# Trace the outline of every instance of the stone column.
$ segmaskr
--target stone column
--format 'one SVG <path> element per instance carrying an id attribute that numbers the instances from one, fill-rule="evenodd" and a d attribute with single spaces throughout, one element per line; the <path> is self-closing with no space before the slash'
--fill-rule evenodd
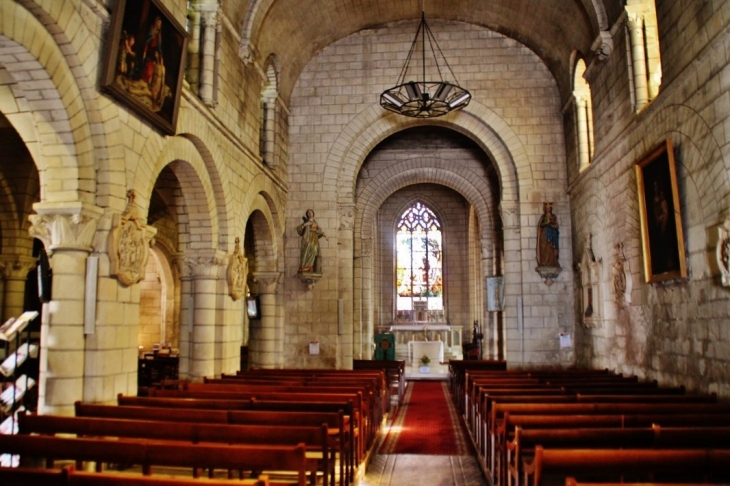
<path id="1" fill-rule="evenodd" d="M 191 380 L 202 380 L 204 376 L 212 377 L 216 375 L 216 361 L 219 357 L 216 352 L 216 327 L 218 323 L 219 305 L 219 283 L 225 272 L 228 262 L 225 256 L 208 255 L 195 258 L 188 257 L 185 261 L 192 279 L 191 285 L 193 310 L 193 324 L 190 339 L 190 361 L 189 376 Z"/>
<path id="2" fill-rule="evenodd" d="M 353 288 L 354 282 L 353 277 L 354 273 L 353 266 L 353 245 L 354 225 L 355 205 L 351 203 L 344 204 L 340 203 L 338 208 L 340 224 L 338 234 L 338 296 L 338 317 L 337 328 L 339 347 L 338 345 L 337 369 L 352 369 L 355 352 L 354 348 L 353 307 Z"/>
<path id="3" fill-rule="evenodd" d="M 31 223 L 30 234 L 42 241 L 50 257 L 50 265 L 53 271 L 52 290 L 52 301 L 44 306 L 41 324 L 41 352 L 38 413 L 72 415 L 75 400 L 83 400 L 85 347 L 84 330 L 84 315 L 86 260 L 92 250 L 92 241 L 103 212 L 100 208 L 84 206 L 80 204 L 66 204 L 58 208 L 45 203 L 37 203 L 33 207 L 38 214 L 29 216 Z"/>
<path id="4" fill-rule="evenodd" d="M 0 296 L 2 296 L 2 323 L 11 317 L 18 317 L 25 309 L 25 286 L 28 272 L 33 269 L 36 263 L 35 259 L 31 257 L 18 256 L 14 256 L 9 259 L 4 261 L 2 271 L 4 289 L 0 287 Z"/>
<path id="5" fill-rule="evenodd" d="M 517 201 L 502 201 L 499 206 L 503 225 L 505 269 L 505 311 L 502 317 L 503 332 L 502 336 L 496 335 L 494 339 L 496 343 L 503 343 L 500 349 L 495 349 L 495 356 L 498 357 L 503 354 L 502 358 L 518 363 L 522 363 L 522 355 L 524 348 L 524 331 L 518 321 L 518 309 L 521 303 L 524 292 L 522 274 L 523 262 L 522 241 L 520 219 L 520 207 Z M 534 267 L 534 259 L 531 254 L 528 266 Z M 496 333 L 499 326 L 495 326 Z"/>
<path id="6" fill-rule="evenodd" d="M 588 167 L 590 163 L 590 155 L 588 130 L 587 101 L 585 97 L 580 96 L 576 96 L 575 101 L 577 120 L 578 142 L 579 165 L 579 169 L 582 170 Z"/>
<path id="7" fill-rule="evenodd" d="M 359 336 L 360 344 L 357 351 L 361 354 L 360 359 L 373 359 L 373 346 L 375 335 L 373 327 L 373 283 L 372 279 L 373 271 L 373 243 L 372 239 L 366 239 L 361 242 L 362 247 L 360 256 L 361 268 L 361 292 L 360 325 Z"/>
<path id="8" fill-rule="evenodd" d="M 644 20 L 642 15 L 637 13 L 628 12 L 628 23 L 633 71 L 636 108 L 637 112 L 644 108 L 649 101 L 647 67 L 644 37 Z"/>
<path id="9" fill-rule="evenodd" d="M 179 358 L 179 379 L 190 379 L 190 374 L 192 355 L 192 347 L 191 343 L 194 320 L 194 300 L 192 270 L 186 263 L 186 259 L 182 256 L 173 257 L 173 262 L 177 269 L 180 276 L 180 288 L 179 293 L 180 297 L 180 320 L 179 349 L 180 353 Z"/>
<path id="10" fill-rule="evenodd" d="M 201 73 L 200 90 L 199 95 L 202 101 L 209 106 L 213 106 L 214 102 L 214 96 L 215 56 L 216 37 L 218 17 L 218 4 L 202 4 L 195 7 L 200 14 L 203 28 L 202 53 L 200 57 L 201 63 L 200 69 Z"/>
<path id="11" fill-rule="evenodd" d="M 281 273 L 277 272 L 252 272 L 253 281 L 257 284 L 261 307 L 261 316 L 260 323 L 255 329 L 251 328 L 251 340 L 256 349 L 255 356 L 256 362 L 252 363 L 252 367 L 271 368 L 277 367 L 276 351 L 277 347 L 276 318 L 276 293 Z"/>
<path id="12" fill-rule="evenodd" d="M 194 8 L 189 10 L 190 36 L 188 40 L 188 47 L 186 77 L 191 89 L 194 93 L 198 93 L 200 80 L 200 13 Z"/>

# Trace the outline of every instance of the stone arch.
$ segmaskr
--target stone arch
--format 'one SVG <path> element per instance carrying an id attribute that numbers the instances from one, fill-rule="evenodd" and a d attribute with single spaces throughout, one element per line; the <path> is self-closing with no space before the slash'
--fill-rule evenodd
<path id="1" fill-rule="evenodd" d="M 0 18 L 9 19 L 0 23 L 0 36 L 10 40 L 1 50 L 5 53 L 3 65 L 16 79 L 33 80 L 19 82 L 14 89 L 17 95 L 24 89 L 42 92 L 43 96 L 27 97 L 27 104 L 41 135 L 38 139 L 40 150 L 31 152 L 40 172 L 44 191 L 53 186 L 50 182 L 57 178 L 64 181 L 57 185 L 62 188 L 53 196 L 56 201 L 81 201 L 92 204 L 96 197 L 97 171 L 99 167 L 108 168 L 108 153 L 103 139 L 105 130 L 95 126 L 101 124 L 101 115 L 97 102 L 98 96 L 94 75 L 80 76 L 78 70 L 89 64 L 81 56 L 85 45 L 96 42 L 78 11 L 73 7 L 57 11 L 58 19 L 35 4 L 26 7 L 15 2 L 3 2 L 0 6 Z M 65 34 L 73 24 L 74 39 L 69 39 Z M 18 57 L 23 51 L 27 52 L 33 59 Z M 42 192 L 41 199 L 46 200 L 49 196 Z M 62 50 L 60 46 L 71 46 Z M 52 158 L 43 157 L 51 154 Z"/>
<path id="2" fill-rule="evenodd" d="M 150 199 L 157 177 L 166 166 L 170 166 L 181 184 L 188 212 L 183 216 L 188 225 L 191 249 L 226 249 L 229 244 L 226 220 L 220 215 L 225 213 L 225 204 L 220 205 L 216 191 L 216 181 L 220 187 L 220 179 L 215 176 L 216 172 L 210 173 L 208 165 L 195 144 L 188 138 L 179 136 L 170 138 L 161 150 L 153 164 L 140 163 L 129 186 L 137 189 L 140 207 L 149 208 Z"/>
<path id="3" fill-rule="evenodd" d="M 330 150 L 324 171 L 323 191 L 337 193 L 339 203 L 352 202 L 357 174 L 365 158 L 379 142 L 398 131 L 414 126 L 429 124 L 450 128 L 472 138 L 490 157 L 495 164 L 500 179 L 500 196 L 502 201 L 518 201 L 520 191 L 531 188 L 533 180 L 531 165 L 526 149 L 515 132 L 496 113 L 477 102 L 473 101 L 461 112 L 426 121 L 406 118 L 395 114 L 383 114 L 383 110 L 379 106 L 373 106 L 363 111 L 344 128 Z M 327 179 L 329 174 L 337 175 Z"/>
<path id="4" fill-rule="evenodd" d="M 411 161 L 406 169 L 399 172 L 379 173 L 357 199 L 356 204 L 359 209 L 357 213 L 355 227 L 361 230 L 355 233 L 365 241 L 374 237 L 371 233 L 375 220 L 376 213 L 384 201 L 397 190 L 410 185 L 420 183 L 432 183 L 442 185 L 450 188 L 461 194 L 475 209 L 480 221 L 486 222 L 482 230 L 494 227 L 495 222 L 493 216 L 494 212 L 490 207 L 490 202 L 486 196 L 490 191 L 482 185 L 476 185 L 467 176 L 449 171 L 439 159 L 426 158 L 419 160 Z"/>
<path id="5" fill-rule="evenodd" d="M 271 216 L 271 227 L 273 230 L 273 235 L 278 238 L 284 234 L 284 210 L 281 201 L 277 201 L 272 195 L 278 194 L 279 189 L 270 178 L 262 174 L 257 174 L 250 183 L 249 187 L 259 188 L 259 192 L 252 191 L 246 192 L 242 204 L 243 214 L 250 214 L 253 210 L 254 205 L 257 204 L 257 199 L 261 197 L 268 207 L 268 212 Z"/>
<path id="6" fill-rule="evenodd" d="M 247 64 L 254 60 L 255 53 L 255 46 L 253 45 L 254 29 L 258 27 L 265 16 L 265 14 L 272 5 L 274 0 L 254 0 L 249 4 L 244 21 L 239 48 L 239 57 Z"/>
<path id="7" fill-rule="evenodd" d="M 277 270 L 277 256 L 279 247 L 275 230 L 276 227 L 270 206 L 263 194 L 258 194 L 251 205 L 248 219 L 251 221 L 254 239 L 253 246 L 255 250 L 256 262 L 256 271 L 263 271 L 268 272 Z"/>

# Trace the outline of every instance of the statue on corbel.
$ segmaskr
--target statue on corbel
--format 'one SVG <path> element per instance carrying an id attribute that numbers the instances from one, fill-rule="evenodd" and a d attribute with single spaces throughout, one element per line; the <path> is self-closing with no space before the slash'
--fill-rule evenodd
<path id="1" fill-rule="evenodd" d="M 126 209 L 122 214 L 114 214 L 112 218 L 112 229 L 109 234 L 108 247 L 110 266 L 110 275 L 115 277 L 125 286 L 133 285 L 144 278 L 145 269 L 149 255 L 149 249 L 154 243 L 154 237 L 156 229 L 146 224 L 146 217 L 139 216 L 137 207 L 134 202 L 135 198 L 135 191 L 130 189 L 127 193 L 128 203 Z"/>
<path id="2" fill-rule="evenodd" d="M 297 274 L 299 278 L 306 286 L 308 290 L 311 290 L 316 282 L 322 277 L 321 258 L 319 239 L 323 237 L 328 242 L 328 238 L 322 229 L 314 218 L 315 213 L 312 209 L 308 209 L 302 219 L 302 221 L 296 228 L 297 233 L 301 236 L 300 245 L 300 262 Z"/>
<path id="3" fill-rule="evenodd" d="M 235 301 L 246 295 L 247 287 L 247 282 L 248 266 L 247 259 L 244 257 L 240 242 L 240 237 L 235 237 L 235 245 L 233 253 L 230 257 L 227 272 L 227 278 L 229 289 L 229 294 L 232 298 Z"/>
<path id="4" fill-rule="evenodd" d="M 592 246 L 592 235 L 589 234 L 586 243 L 582 260 L 578 267 L 580 274 L 582 293 L 582 312 L 581 321 L 585 327 L 600 327 L 602 316 L 602 301 L 601 282 L 602 258 L 596 258 Z"/>
<path id="5" fill-rule="evenodd" d="M 554 279 L 558 277 L 562 269 L 559 262 L 559 227 L 557 216 L 553 214 L 553 202 L 543 202 L 543 214 L 540 218 L 537 231 L 537 261 L 538 265 L 535 270 L 540 274 L 547 286 L 551 286 Z"/>

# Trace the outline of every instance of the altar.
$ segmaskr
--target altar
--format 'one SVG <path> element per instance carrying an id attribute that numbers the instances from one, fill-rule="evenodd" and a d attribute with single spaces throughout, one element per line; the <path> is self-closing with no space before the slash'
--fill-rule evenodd
<path id="1" fill-rule="evenodd" d="M 413 365 L 417 364 L 421 357 L 426 356 L 434 363 L 444 363 L 444 343 L 441 341 L 408 341 L 408 361 Z"/>
<path id="2" fill-rule="evenodd" d="M 450 359 L 462 359 L 462 326 L 453 326 L 445 322 L 423 322 L 415 321 L 411 323 L 400 323 L 379 327 L 377 332 L 384 333 L 392 333 L 394 336 L 397 360 L 406 359 L 411 363 L 412 359 L 416 360 L 423 355 L 411 354 L 412 348 L 411 342 L 432 342 L 434 347 L 441 348 L 434 356 L 429 356 L 433 361 L 435 357 L 440 362 Z"/>

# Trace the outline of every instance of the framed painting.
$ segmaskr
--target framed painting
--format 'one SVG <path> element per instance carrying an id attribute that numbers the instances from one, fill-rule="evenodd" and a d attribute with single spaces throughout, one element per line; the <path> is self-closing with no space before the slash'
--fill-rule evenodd
<path id="1" fill-rule="evenodd" d="M 673 148 L 670 138 L 666 140 L 640 160 L 636 165 L 645 279 L 649 283 L 672 279 L 683 278 L 687 276 L 681 214 Z"/>
<path id="2" fill-rule="evenodd" d="M 110 26 L 110 41 L 102 68 L 101 88 L 166 134 L 175 134 L 187 48 L 187 33 L 158 0 L 118 0 Z"/>

